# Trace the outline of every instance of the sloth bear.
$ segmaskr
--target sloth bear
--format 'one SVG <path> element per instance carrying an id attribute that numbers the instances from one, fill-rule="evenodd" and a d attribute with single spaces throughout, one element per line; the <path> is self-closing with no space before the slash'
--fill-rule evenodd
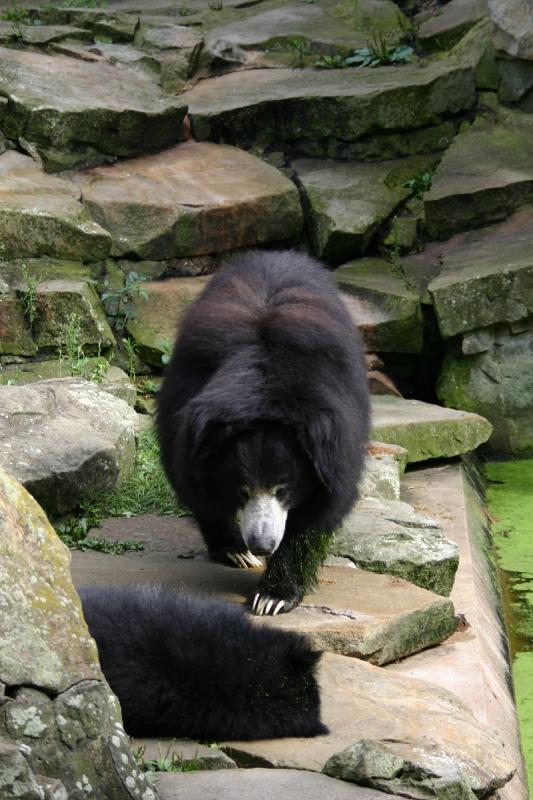
<path id="1" fill-rule="evenodd" d="M 80 591 L 84 615 L 90 632 L 97 644 L 102 671 L 120 703 L 126 732 L 130 735 L 203 739 L 214 741 L 226 739 L 257 739 L 292 736 L 307 737 L 327 733 L 328 729 L 320 722 L 320 697 L 314 671 L 322 653 L 311 649 L 303 636 L 252 623 L 242 610 L 225 602 L 177 594 L 157 586 L 141 585 L 124 588 L 91 587 Z"/>
<path id="2" fill-rule="evenodd" d="M 266 572 L 253 599 L 252 610 L 258 615 L 291 611 L 315 583 L 317 570 L 327 552 L 328 537 L 349 511 L 357 498 L 357 484 L 364 462 L 369 423 L 369 402 L 365 358 L 358 333 L 328 271 L 312 258 L 294 251 L 251 251 L 222 267 L 186 312 L 158 397 L 157 421 L 163 467 L 179 498 L 193 510 L 212 558 L 241 567 L 261 565 L 256 555 L 268 555 Z"/>

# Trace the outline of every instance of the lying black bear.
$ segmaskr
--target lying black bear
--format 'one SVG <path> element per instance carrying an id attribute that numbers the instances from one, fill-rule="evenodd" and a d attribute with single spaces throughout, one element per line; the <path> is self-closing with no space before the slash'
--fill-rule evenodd
<path id="1" fill-rule="evenodd" d="M 320 696 L 314 673 L 321 654 L 311 649 L 303 636 L 253 624 L 241 609 L 224 602 L 177 594 L 159 587 L 146 585 L 123 588 L 88 588 L 80 591 L 84 614 L 91 634 L 97 643 L 102 670 L 120 703 L 126 732 L 131 735 L 184 737 L 214 741 L 229 739 L 257 739 L 292 736 L 313 736 L 329 732 L 320 720 Z"/>
<path id="2" fill-rule="evenodd" d="M 244 254 L 215 274 L 201 296 L 188 309 L 158 397 L 158 427 L 163 466 L 178 496 L 194 511 L 212 558 L 242 567 L 259 565 L 257 555 L 269 555 L 267 568 L 252 606 L 256 614 L 286 612 L 296 606 L 315 581 L 317 569 L 326 554 L 328 537 L 356 501 L 358 479 L 362 469 L 369 426 L 369 406 L 366 367 L 360 338 L 329 273 L 317 261 L 296 252 L 255 251 Z"/>

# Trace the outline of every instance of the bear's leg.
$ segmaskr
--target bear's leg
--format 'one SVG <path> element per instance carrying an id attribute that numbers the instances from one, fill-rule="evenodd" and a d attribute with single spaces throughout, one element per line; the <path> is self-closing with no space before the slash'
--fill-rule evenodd
<path id="1" fill-rule="evenodd" d="M 287 531 L 279 547 L 269 560 L 266 572 L 259 585 L 259 591 L 253 596 L 252 611 L 257 615 L 264 615 L 288 612 L 300 603 L 304 595 L 316 585 L 318 569 L 326 558 L 328 550 L 329 535 L 319 531 Z"/>
<path id="2" fill-rule="evenodd" d="M 248 551 L 243 541 L 239 527 L 235 521 L 226 517 L 212 517 L 197 513 L 196 517 L 203 537 L 207 545 L 210 557 L 213 560 L 236 567 L 246 569 L 250 567 L 262 567 L 263 563 L 258 558 Z"/>

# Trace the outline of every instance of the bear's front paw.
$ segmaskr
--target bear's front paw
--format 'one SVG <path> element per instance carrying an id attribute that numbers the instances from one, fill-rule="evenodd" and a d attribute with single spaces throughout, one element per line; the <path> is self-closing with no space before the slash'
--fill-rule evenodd
<path id="1" fill-rule="evenodd" d="M 249 551 L 239 553 L 235 552 L 226 552 L 226 556 L 232 564 L 239 568 L 243 569 L 263 567 L 263 562 Z"/>
<path id="2" fill-rule="evenodd" d="M 292 610 L 300 601 L 298 597 L 287 599 L 282 599 L 258 592 L 254 596 L 252 604 L 252 612 L 256 615 L 260 616 L 265 615 L 276 615 L 279 613 L 286 613 Z"/>

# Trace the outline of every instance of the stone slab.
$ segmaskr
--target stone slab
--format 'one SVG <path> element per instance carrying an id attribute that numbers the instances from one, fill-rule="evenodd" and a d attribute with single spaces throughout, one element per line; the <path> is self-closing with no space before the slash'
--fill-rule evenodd
<path id="1" fill-rule="evenodd" d="M 383 442 L 400 445 L 408 450 L 408 459 L 410 463 L 435 458 L 456 456 L 473 450 L 488 439 L 492 430 L 491 424 L 485 419 L 477 414 L 449 409 L 415 400 L 408 400 L 391 396 L 371 396 L 372 421 L 372 438 Z"/>
<path id="2" fill-rule="evenodd" d="M 488 0 L 493 29 L 494 43 L 496 48 L 506 53 L 512 57 L 517 58 L 533 60 L 533 23 L 530 4 L 528 0 L 508 0 L 503 4 L 497 0 Z"/>
<path id="3" fill-rule="evenodd" d="M 248 146 L 254 144 L 277 146 L 296 143 L 300 140 L 322 141 L 331 138 L 353 143 L 366 135 L 421 127 L 438 123 L 442 115 L 450 115 L 470 107 L 474 101 L 474 75 L 471 69 L 442 61 L 426 65 L 423 69 L 411 64 L 393 69 L 381 66 L 371 70 L 344 69 L 336 70 L 248 70 L 202 81 L 181 96 L 188 105 L 194 134 L 198 140 L 210 139 Z"/>
<path id="4" fill-rule="evenodd" d="M 228 251 L 240 247 L 291 240 L 299 235 L 302 225 L 302 216 L 297 189 L 291 181 L 274 168 L 250 154 L 232 147 L 207 143 L 188 142 L 163 152 L 110 166 L 99 167 L 74 176 L 81 189 L 84 203 L 94 219 L 112 234 L 112 255 L 156 260 Z"/>
<path id="5" fill-rule="evenodd" d="M 230 773 L 223 772 L 211 773 L 196 772 L 179 774 L 164 774 L 153 776 L 161 800 L 181 800 L 185 797 L 189 800 L 234 800 L 239 797 L 248 800 L 269 800 L 277 795 L 285 800 L 325 800 L 392 800 L 400 800 L 394 795 L 384 796 L 381 792 L 337 781 L 324 775 L 301 770 L 272 770 L 257 768 L 255 769 L 235 770 Z"/>
<path id="6" fill-rule="evenodd" d="M 108 255 L 112 239 L 106 231 L 90 219 L 80 202 L 80 190 L 69 182 L 57 177 L 44 174 L 33 159 L 11 150 L 0 155 L 0 182 L 2 189 L 0 196 L 0 236 L 4 249 L 2 257 L 48 257 L 87 262 L 102 260 Z"/>
<path id="7" fill-rule="evenodd" d="M 457 543 L 460 552 L 459 565 L 451 597 L 464 622 L 455 634 L 437 648 L 427 650 L 404 661 L 388 665 L 387 670 L 410 677 L 430 681 L 453 692 L 469 707 L 476 718 L 499 732 L 509 756 L 515 763 L 516 772 L 511 781 L 498 791 L 503 800 L 528 800 L 529 795 L 521 756 L 516 710 L 511 688 L 511 676 L 498 587 L 494 584 L 494 573 L 487 551 L 486 518 L 482 507 L 483 501 L 477 494 L 459 463 L 412 469 L 403 484 L 403 499 L 422 511 L 429 510 L 442 527 L 446 537 Z"/>
<path id="8" fill-rule="evenodd" d="M 342 566 L 322 567 L 317 589 L 304 598 L 302 605 L 289 614 L 259 618 L 251 617 L 255 624 L 305 633 L 315 646 L 381 664 L 443 641 L 455 630 L 457 625 L 452 604 L 447 600 L 397 578 Z M 73 553 L 73 574 L 76 585 L 107 585 L 116 581 L 110 577 L 113 570 L 120 572 L 119 583 L 158 582 L 180 590 L 212 594 L 242 605 L 253 595 L 261 574 L 260 570 L 240 571 L 204 560 L 179 559 L 169 550 L 151 550 L 149 545 L 144 552 L 117 557 L 107 556 L 102 559 L 98 553 Z M 93 531 L 91 535 L 106 536 L 105 529 Z M 151 540 L 148 529 L 141 541 Z"/>
<path id="9" fill-rule="evenodd" d="M 458 42 L 467 31 L 483 18 L 488 16 L 488 9 L 487 0 L 452 0 L 444 6 L 437 8 L 435 13 L 420 22 L 417 33 L 418 38 L 426 51 L 448 49 Z"/>
<path id="10" fill-rule="evenodd" d="M 44 380 L 27 386 L 0 386 L 0 465 L 14 475 L 43 506 L 51 514 L 59 514 L 72 510 L 81 500 L 90 498 L 99 491 L 112 489 L 122 476 L 126 476 L 133 464 L 135 445 L 134 438 L 135 412 L 123 401 L 98 388 L 94 383 L 74 378 Z"/>
<path id="11" fill-rule="evenodd" d="M 508 111 L 499 115 L 496 122 L 492 114 L 487 118 L 480 118 L 470 127 L 459 133 L 445 153 L 434 175 L 430 191 L 424 196 L 425 216 L 425 229 L 430 239 L 444 239 L 460 231 L 485 226 L 502 219 L 521 206 L 533 202 L 533 156 L 531 150 L 531 141 L 533 134 L 533 123 L 528 115 L 518 111 Z"/>
<path id="12" fill-rule="evenodd" d="M 329 548 L 333 555 L 350 559 L 356 566 L 378 573 L 383 573 L 405 579 L 420 587 L 425 588 L 442 595 L 448 595 L 452 588 L 458 562 L 458 553 L 456 545 L 445 538 L 440 527 L 429 515 L 420 513 L 406 503 L 363 498 L 348 515 L 333 536 Z"/>
<path id="13" fill-rule="evenodd" d="M 399 166 L 398 162 L 364 163 L 349 163 L 318 159 L 301 159 L 292 162 L 296 180 L 301 189 L 308 226 L 315 254 L 328 263 L 336 265 L 363 255 L 367 250 L 380 225 L 392 214 L 398 205 L 410 195 L 410 189 L 405 186 L 408 176 L 394 183 L 390 177 Z M 413 162 L 413 174 L 418 170 Z"/>
<path id="14" fill-rule="evenodd" d="M 421 352 L 423 344 L 423 323 L 419 295 L 407 286 L 403 277 L 387 260 L 376 258 L 365 258 L 345 263 L 334 272 L 338 285 L 344 295 L 346 304 L 363 337 L 367 350 L 374 352 L 417 353 Z"/>
<path id="15" fill-rule="evenodd" d="M 104 62 L 91 63 L 57 55 L 53 56 L 9 48 L 0 48 L 0 95 L 8 100 L 1 108 L 0 119 L 4 133 L 40 159 L 48 171 L 99 163 L 117 156 L 127 157 L 169 146 L 182 139 L 182 123 L 187 108 L 181 100 L 164 94 L 152 82 L 132 73 L 124 81 L 124 71 Z"/>
<path id="16" fill-rule="evenodd" d="M 433 301 L 441 334 L 446 338 L 501 322 L 514 322 L 525 318 L 533 312 L 533 209 L 525 209 L 516 213 L 502 224 L 466 234 L 451 241 L 443 252 L 441 273 L 427 285 Z"/>
<path id="17" fill-rule="evenodd" d="M 436 777 L 449 775 L 451 770 L 465 780 L 472 792 L 482 795 L 504 784 L 511 778 L 513 767 L 506 757 L 502 744 L 496 734 L 476 721 L 466 706 L 452 694 L 429 683 L 394 675 L 384 670 L 359 661 L 327 653 L 323 656 L 318 672 L 322 703 L 322 719 L 330 729 L 330 734 L 312 739 L 292 739 L 221 743 L 222 748 L 241 766 L 258 766 L 321 771 L 329 757 L 362 739 L 379 742 L 389 755 L 415 763 L 418 768 L 418 779 L 432 775 Z M 412 797 L 428 797 L 412 791 L 406 795 Z"/>

